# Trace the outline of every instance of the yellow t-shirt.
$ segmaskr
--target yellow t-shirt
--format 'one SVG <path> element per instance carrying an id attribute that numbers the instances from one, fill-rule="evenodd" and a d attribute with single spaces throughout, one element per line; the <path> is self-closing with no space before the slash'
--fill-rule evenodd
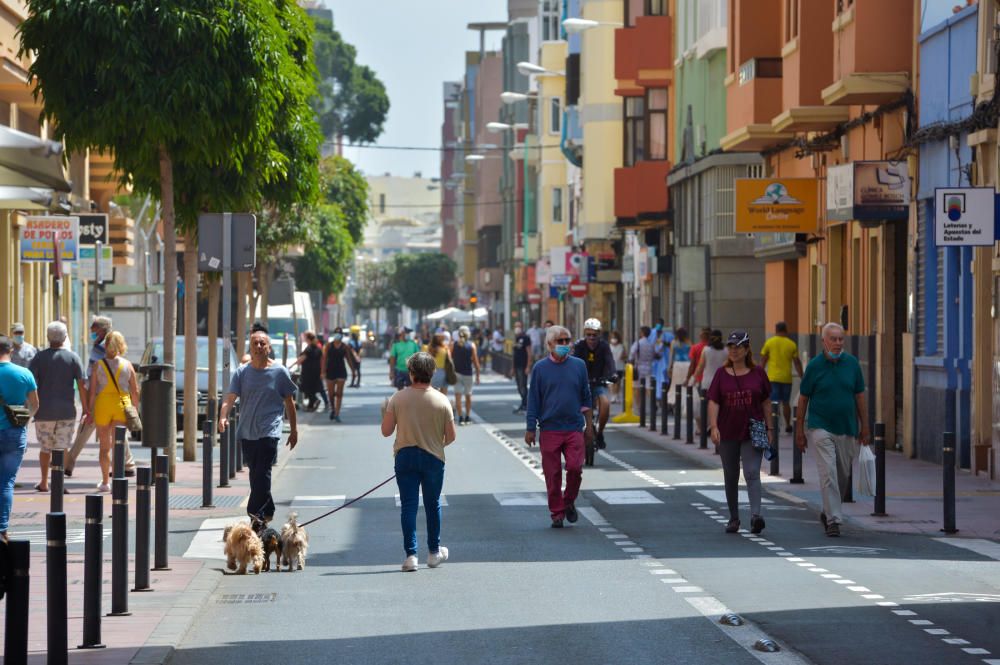
<path id="1" fill-rule="evenodd" d="M 776 335 L 766 341 L 761 351 L 761 355 L 767 355 L 768 359 L 766 368 L 769 381 L 773 383 L 791 384 L 793 380 L 793 361 L 798 353 L 797 345 L 794 341 L 787 337 Z"/>
<path id="2" fill-rule="evenodd" d="M 437 369 L 441 369 L 445 368 L 446 364 L 447 351 L 444 347 L 440 347 L 434 357 L 435 361 L 435 366 Z"/>
<path id="3" fill-rule="evenodd" d="M 417 446 L 445 462 L 444 448 L 448 444 L 444 443 L 445 425 L 454 420 L 449 399 L 438 391 L 430 388 L 421 389 L 409 387 L 394 394 L 389 401 L 387 408 L 394 415 L 396 423 L 396 436 L 394 446 L 394 454 L 404 447 Z"/>

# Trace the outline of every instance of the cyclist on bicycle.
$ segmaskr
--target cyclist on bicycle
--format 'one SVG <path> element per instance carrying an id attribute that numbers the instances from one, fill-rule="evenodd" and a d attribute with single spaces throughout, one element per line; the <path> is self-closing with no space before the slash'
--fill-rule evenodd
<path id="1" fill-rule="evenodd" d="M 598 410 L 598 419 L 595 440 L 596 447 L 603 450 L 606 446 L 603 434 L 609 415 L 608 383 L 616 380 L 616 365 L 609 343 L 600 337 L 601 323 L 597 318 L 589 318 L 584 323 L 584 337 L 574 345 L 573 355 L 581 359 L 586 363 L 592 396 L 594 401 L 594 408 Z"/>

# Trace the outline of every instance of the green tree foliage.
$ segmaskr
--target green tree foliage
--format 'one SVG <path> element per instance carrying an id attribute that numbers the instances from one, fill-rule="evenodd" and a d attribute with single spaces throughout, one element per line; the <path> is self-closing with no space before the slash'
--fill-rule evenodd
<path id="1" fill-rule="evenodd" d="M 418 254 L 398 254 L 394 260 L 393 284 L 400 296 L 402 304 L 418 311 L 427 311 L 443 305 L 454 299 L 456 295 L 456 264 L 450 257 L 441 253 L 422 253 Z"/>
<path id="2" fill-rule="evenodd" d="M 384 85 L 369 67 L 356 63 L 356 48 L 344 41 L 328 19 L 314 18 L 315 31 L 314 44 L 320 95 L 315 104 L 324 136 L 330 139 L 340 136 L 346 137 L 351 143 L 370 143 L 375 141 L 382 132 L 389 109 L 389 101 Z"/>
<path id="3" fill-rule="evenodd" d="M 318 205 L 310 213 L 313 218 L 310 224 L 312 232 L 302 257 L 295 261 L 295 269 L 297 288 L 304 290 L 318 290 L 325 294 L 338 293 L 344 288 L 354 254 L 354 243 L 347 228 L 343 212 L 336 205 Z"/>
<path id="4" fill-rule="evenodd" d="M 366 310 L 383 308 L 389 310 L 397 309 L 400 305 L 400 297 L 394 285 L 394 262 L 366 262 L 357 270 L 357 281 L 355 291 L 354 305 L 356 310 Z"/>
<path id="5" fill-rule="evenodd" d="M 369 190 L 367 181 L 348 159 L 337 156 L 332 156 L 322 160 L 319 173 L 321 197 L 327 204 L 336 205 L 343 214 L 346 227 L 354 243 L 358 245 L 362 240 L 369 213 Z"/>

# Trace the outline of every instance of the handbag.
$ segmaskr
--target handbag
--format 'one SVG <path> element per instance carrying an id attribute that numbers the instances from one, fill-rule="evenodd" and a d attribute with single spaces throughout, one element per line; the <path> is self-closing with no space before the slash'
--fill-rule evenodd
<path id="1" fill-rule="evenodd" d="M 446 354 L 445 363 L 445 369 L 446 383 L 449 385 L 455 385 L 458 381 L 457 374 L 455 370 L 454 364 L 450 354 Z"/>
<path id="2" fill-rule="evenodd" d="M 15 427 L 26 427 L 30 421 L 31 416 L 30 411 L 25 405 L 8 405 L 0 395 L 0 403 L 9 422 Z"/>
<path id="3" fill-rule="evenodd" d="M 870 496 L 874 496 L 876 492 L 876 458 L 870 447 L 862 445 L 859 455 L 859 472 L 856 477 L 857 491 L 859 495 Z"/>
<path id="4" fill-rule="evenodd" d="M 110 366 L 106 359 L 102 360 L 114 385 L 119 395 L 120 400 L 125 416 L 126 422 L 126 426 L 130 431 L 137 432 L 142 430 L 142 424 L 138 410 L 131 402 L 131 397 L 127 394 L 123 394 L 121 391 L 114 374 L 111 370 Z"/>
<path id="5" fill-rule="evenodd" d="M 766 423 L 763 419 L 758 419 L 751 417 L 749 419 L 749 428 L 750 440 L 754 448 L 763 451 L 766 459 L 771 461 L 775 452 L 772 447 Z M 742 391 L 740 384 L 739 377 L 734 374 L 733 376 L 736 380 L 738 389 Z"/>

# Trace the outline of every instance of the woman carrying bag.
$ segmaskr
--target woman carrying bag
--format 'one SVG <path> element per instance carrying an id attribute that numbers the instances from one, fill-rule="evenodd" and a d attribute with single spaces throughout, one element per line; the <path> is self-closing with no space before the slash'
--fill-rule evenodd
<path id="1" fill-rule="evenodd" d="M 751 508 L 751 533 L 759 534 L 766 524 L 761 516 L 761 488 L 760 472 L 763 450 L 772 435 L 771 426 L 765 417 L 767 403 L 769 402 L 771 387 L 765 371 L 753 363 L 749 334 L 744 331 L 738 330 L 731 333 L 727 341 L 728 361 L 714 373 L 708 392 L 708 421 L 712 440 L 718 448 L 722 461 L 726 496 L 730 518 L 725 530 L 727 534 L 739 531 L 738 488 L 741 461 Z"/>
<path id="2" fill-rule="evenodd" d="M 106 356 L 104 360 L 93 364 L 89 381 L 89 395 L 90 407 L 85 419 L 92 419 L 96 426 L 99 444 L 99 457 L 102 479 L 96 488 L 101 492 L 111 492 L 109 484 L 114 428 L 120 426 L 139 427 L 135 406 L 140 398 L 134 369 L 126 357 L 127 345 L 121 333 L 113 331 L 107 335 L 105 342 Z"/>

